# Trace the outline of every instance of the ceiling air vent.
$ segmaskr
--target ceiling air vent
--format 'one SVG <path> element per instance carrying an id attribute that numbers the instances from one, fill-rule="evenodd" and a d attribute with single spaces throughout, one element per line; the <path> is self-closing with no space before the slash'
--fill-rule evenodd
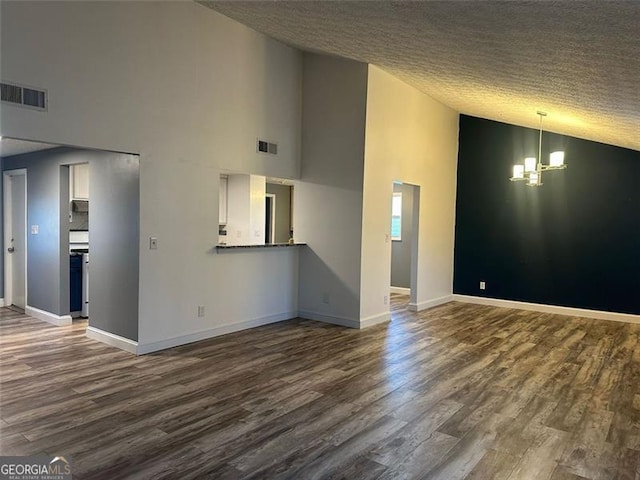
<path id="1" fill-rule="evenodd" d="M 277 155 L 278 151 L 278 145 L 275 143 L 273 143 L 258 139 L 257 142 L 257 152 L 268 153 L 270 154 Z"/>
<path id="2" fill-rule="evenodd" d="M 46 91 L 18 85 L 2 82 L 0 85 L 0 100 L 4 102 L 40 110 L 46 110 Z"/>

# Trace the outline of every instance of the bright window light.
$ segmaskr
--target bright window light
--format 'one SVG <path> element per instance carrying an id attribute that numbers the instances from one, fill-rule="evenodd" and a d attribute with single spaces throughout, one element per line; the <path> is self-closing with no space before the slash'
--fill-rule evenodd
<path id="1" fill-rule="evenodd" d="M 392 200 L 392 208 L 391 231 L 391 240 L 401 241 L 402 219 L 402 192 L 394 192 Z"/>
<path id="2" fill-rule="evenodd" d="M 513 177 L 511 178 L 518 179 L 523 179 L 524 177 L 524 165 L 514 165 L 513 168 Z"/>
<path id="3" fill-rule="evenodd" d="M 536 169 L 536 157 L 526 157 L 525 160 L 525 166 L 524 168 L 526 172 L 534 172 Z"/>
<path id="4" fill-rule="evenodd" d="M 550 155 L 550 166 L 553 167 L 559 167 L 563 166 L 564 162 L 564 152 L 562 151 L 555 151 L 557 152 L 552 152 Z"/>

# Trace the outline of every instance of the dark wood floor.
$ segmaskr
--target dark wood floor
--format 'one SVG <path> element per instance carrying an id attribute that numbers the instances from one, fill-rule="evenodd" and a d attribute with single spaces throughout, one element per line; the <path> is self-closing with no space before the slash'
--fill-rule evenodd
<path id="1" fill-rule="evenodd" d="M 394 318 L 390 323 L 359 331 L 303 320 L 288 321 L 138 358 L 84 337 L 84 322 L 57 328 L 4 308 L 1 312 L 1 373 L 0 448 L 2 455 L 59 454 L 73 457 L 75 478 L 197 478 L 388 479 L 407 478 L 452 479 L 640 479 L 640 326 L 456 303 L 451 303 L 417 314 L 398 306 L 403 300 L 393 296 Z"/>

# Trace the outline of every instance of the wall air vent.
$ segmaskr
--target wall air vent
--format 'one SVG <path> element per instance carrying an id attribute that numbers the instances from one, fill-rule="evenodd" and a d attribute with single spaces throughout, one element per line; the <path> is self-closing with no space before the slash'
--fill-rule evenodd
<path id="1" fill-rule="evenodd" d="M 47 108 L 47 92 L 44 90 L 40 90 L 24 86 L 2 82 L 0 85 L 0 101 L 43 111 Z"/>
<path id="2" fill-rule="evenodd" d="M 268 153 L 270 154 L 277 155 L 278 151 L 278 145 L 275 143 L 273 143 L 258 139 L 257 142 L 257 152 Z"/>

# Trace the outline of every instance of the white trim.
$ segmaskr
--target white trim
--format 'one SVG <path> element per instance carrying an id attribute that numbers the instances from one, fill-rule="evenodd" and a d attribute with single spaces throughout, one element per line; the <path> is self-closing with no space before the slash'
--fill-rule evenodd
<path id="1" fill-rule="evenodd" d="M 350 319 L 343 317 L 339 317 L 322 314 L 317 312 L 309 311 L 304 311 L 299 311 L 298 316 L 305 319 L 313 320 L 337 325 L 352 328 L 360 329 L 362 324 L 357 320 Z"/>
<path id="2" fill-rule="evenodd" d="M 25 314 L 29 315 L 40 320 L 59 326 L 66 326 L 72 324 L 72 319 L 70 315 L 64 315 L 60 316 L 28 305 L 25 308 Z"/>
<path id="3" fill-rule="evenodd" d="M 142 344 L 138 343 L 136 353 L 140 355 L 191 343 L 235 332 L 295 318 L 299 315 L 295 312 L 286 312 L 279 314 L 271 315 L 233 324 L 220 326 L 194 333 L 155 342 Z"/>
<path id="4" fill-rule="evenodd" d="M 595 319 L 616 321 L 629 323 L 640 324 L 640 315 L 594 310 L 571 307 L 558 306 L 515 301 L 482 297 L 454 294 L 452 299 L 455 301 L 500 307 L 534 311 L 564 315 L 591 318 Z"/>
<path id="5" fill-rule="evenodd" d="M 385 312 L 367 317 L 360 320 L 356 320 L 343 317 L 332 316 L 310 311 L 299 311 L 298 316 L 302 318 L 336 325 L 356 329 L 362 329 L 381 323 L 390 321 L 391 317 L 390 312 Z"/>
<path id="6" fill-rule="evenodd" d="M 11 182 L 11 177 L 8 171 L 3 173 L 3 200 L 4 204 L 3 213 L 3 225 L 4 233 L 3 244 L 4 248 L 3 252 L 4 266 L 4 294 L 9 306 L 11 305 L 12 299 L 12 265 L 7 248 L 9 244 L 11 233 L 10 234 L 12 219 Z"/>
<path id="7" fill-rule="evenodd" d="M 390 312 L 383 312 L 383 313 L 367 317 L 360 320 L 360 328 L 367 328 L 379 324 L 391 321 L 391 316 Z"/>
<path id="8" fill-rule="evenodd" d="M 86 336 L 91 339 L 95 340 L 131 353 L 137 354 L 138 342 L 126 338 L 91 326 L 88 326 L 86 330 Z"/>
<path id="9" fill-rule="evenodd" d="M 16 176 L 24 176 L 24 218 L 25 229 L 24 236 L 24 282 L 25 308 L 28 303 L 28 284 L 27 280 L 28 260 L 28 199 L 27 168 L 19 168 L 21 169 L 5 170 L 3 173 L 3 197 L 4 205 L 3 212 L 4 244 L 4 293 L 7 305 L 13 304 L 13 294 L 12 290 L 13 280 L 13 263 L 11 257 L 7 249 L 11 240 L 12 232 L 12 194 L 11 177 Z"/>
<path id="10" fill-rule="evenodd" d="M 0 298 L 0 307 L 4 307 L 5 305 L 5 303 L 4 298 Z"/>
<path id="11" fill-rule="evenodd" d="M 414 303 L 409 303 L 408 310 L 416 312 L 435 307 L 443 304 L 448 303 L 454 300 L 453 295 L 445 295 L 447 296 L 440 297 L 422 302 Z"/>
<path id="12" fill-rule="evenodd" d="M 411 293 L 411 289 L 409 288 L 403 287 L 399 287 L 391 286 L 390 289 L 390 293 L 392 293 L 404 295 L 410 295 Z"/>

